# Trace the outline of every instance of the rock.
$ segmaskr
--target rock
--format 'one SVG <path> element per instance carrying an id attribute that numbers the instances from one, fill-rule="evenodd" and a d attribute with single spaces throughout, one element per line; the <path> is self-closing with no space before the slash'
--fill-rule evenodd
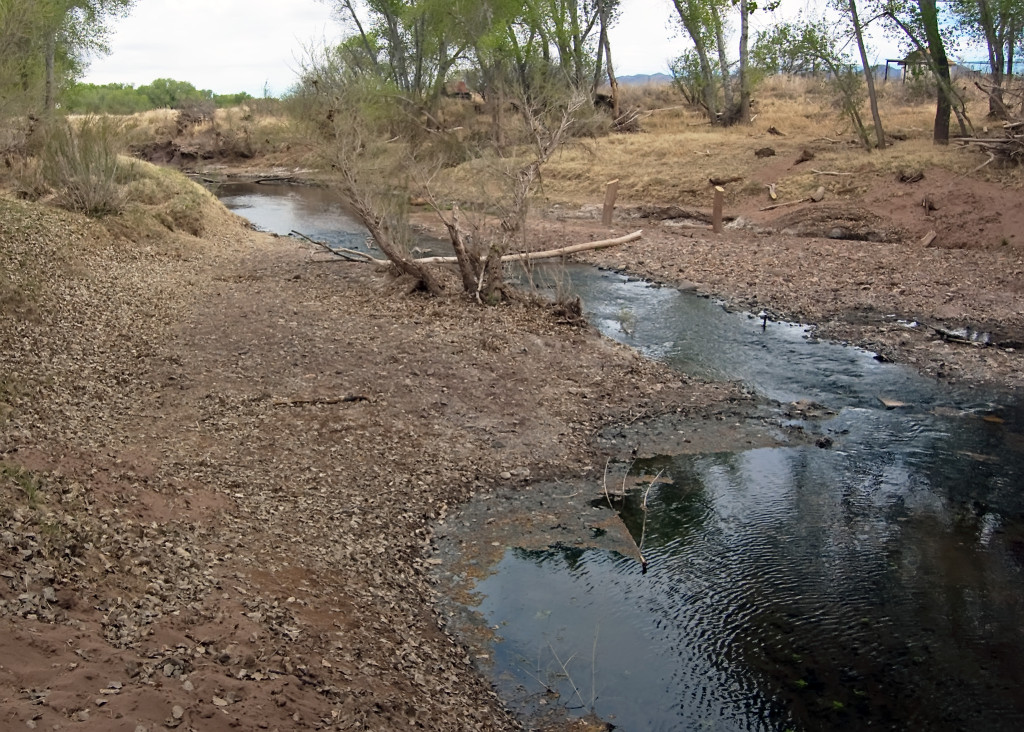
<path id="1" fill-rule="evenodd" d="M 802 151 L 800 155 L 794 163 L 795 164 L 799 164 L 815 159 L 815 153 L 805 148 Z"/>

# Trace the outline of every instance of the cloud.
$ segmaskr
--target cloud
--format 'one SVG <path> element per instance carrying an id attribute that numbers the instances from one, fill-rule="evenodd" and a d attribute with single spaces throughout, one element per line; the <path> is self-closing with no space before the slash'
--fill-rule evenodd
<path id="1" fill-rule="evenodd" d="M 116 23 L 110 43 L 112 54 L 92 62 L 84 80 L 94 83 L 120 82 L 141 85 L 158 78 L 175 78 L 221 94 L 243 91 L 260 96 L 265 82 L 274 94 L 280 94 L 293 84 L 305 47 L 340 35 L 327 4 L 312 0 L 202 0 L 142 0 L 130 16 Z"/>

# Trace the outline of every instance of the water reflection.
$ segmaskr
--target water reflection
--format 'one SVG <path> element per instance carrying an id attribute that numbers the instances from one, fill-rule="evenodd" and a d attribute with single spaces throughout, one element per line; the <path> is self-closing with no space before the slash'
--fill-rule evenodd
<path id="1" fill-rule="evenodd" d="M 326 188 L 277 184 L 231 183 L 218 186 L 217 195 L 227 208 L 244 217 L 262 230 L 285 236 L 294 230 L 332 246 L 366 251 L 367 230 L 341 205 L 338 195 Z"/>
<path id="2" fill-rule="evenodd" d="M 491 577 L 480 583 L 481 611 L 500 636 L 496 660 L 508 691 L 520 690 L 520 702 L 527 708 L 543 682 L 554 686 L 567 706 L 590 708 L 625 729 L 910 729 L 1017 729 L 1024 718 L 1024 701 L 1017 692 L 1024 676 L 1017 660 L 1024 650 L 1021 572 L 1012 545 L 1022 534 L 1020 519 L 965 513 L 916 474 L 916 487 L 903 493 L 889 488 L 902 468 L 885 469 L 852 484 L 843 479 L 851 457 L 807 447 L 660 459 L 635 466 L 642 474 L 663 471 L 673 482 L 652 487 L 644 532 L 639 494 L 632 495 L 622 513 L 652 565 L 643 577 L 635 561 L 591 551 L 509 552 Z"/>

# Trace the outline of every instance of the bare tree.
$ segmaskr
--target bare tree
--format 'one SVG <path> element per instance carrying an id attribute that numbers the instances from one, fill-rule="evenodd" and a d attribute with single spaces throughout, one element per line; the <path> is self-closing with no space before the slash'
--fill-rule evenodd
<path id="1" fill-rule="evenodd" d="M 317 79 L 319 83 L 301 86 L 294 103 L 304 105 L 300 116 L 312 122 L 323 143 L 323 155 L 338 174 L 338 190 L 346 205 L 355 213 L 398 273 L 414 278 L 426 291 L 436 294 L 444 290 L 446 277 L 439 271 L 418 261 L 412 254 L 412 230 L 407 216 L 410 194 L 424 195 L 445 225 L 454 248 L 463 290 L 482 302 L 495 303 L 507 294 L 501 258 L 522 239 L 530 200 L 539 182 L 542 167 L 568 138 L 578 112 L 588 100 L 584 94 L 567 95 L 566 88 L 552 85 L 542 97 L 536 90 L 517 89 L 515 107 L 521 125 L 510 131 L 519 133 L 514 156 L 507 156 L 501 148 L 474 135 L 464 144 L 452 130 L 436 129 L 410 113 L 405 99 L 395 92 L 387 79 L 347 67 L 329 52 L 308 58 L 304 77 Z M 441 190 L 438 173 L 446 164 L 445 153 L 460 144 L 459 159 L 477 158 L 481 193 L 475 200 L 455 201 Z M 474 226 L 467 226 L 467 212 L 474 220 Z"/>

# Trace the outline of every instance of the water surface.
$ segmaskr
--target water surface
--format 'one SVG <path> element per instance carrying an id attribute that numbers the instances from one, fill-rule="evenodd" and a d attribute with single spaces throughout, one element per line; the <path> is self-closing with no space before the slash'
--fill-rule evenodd
<path id="1" fill-rule="evenodd" d="M 833 416 L 805 424 L 827 448 L 808 445 L 661 456 L 621 467 L 637 475 L 663 475 L 646 496 L 634 491 L 618 510 L 650 565 L 645 574 L 635 559 L 612 552 L 559 545 L 542 551 L 511 548 L 477 585 L 469 609 L 495 634 L 485 665 L 508 704 L 528 715 L 555 708 L 577 716 L 591 711 L 626 730 L 859 730 L 863 729 L 1024 730 L 1024 468 L 1024 410 L 1013 396 L 954 386 L 878 360 L 864 350 L 816 341 L 806 327 L 729 312 L 710 299 L 584 266 L 536 268 L 533 280 L 570 280 L 589 317 L 604 333 L 690 374 L 738 381 L 766 400 L 816 402 Z M 340 246 L 358 247 L 365 233 L 333 200 L 318 189 L 288 188 L 268 194 L 261 185 L 251 192 L 226 193 L 226 203 L 264 228 L 284 234 L 293 229 Z M 456 551 L 483 536 L 478 525 L 447 537 Z"/>

